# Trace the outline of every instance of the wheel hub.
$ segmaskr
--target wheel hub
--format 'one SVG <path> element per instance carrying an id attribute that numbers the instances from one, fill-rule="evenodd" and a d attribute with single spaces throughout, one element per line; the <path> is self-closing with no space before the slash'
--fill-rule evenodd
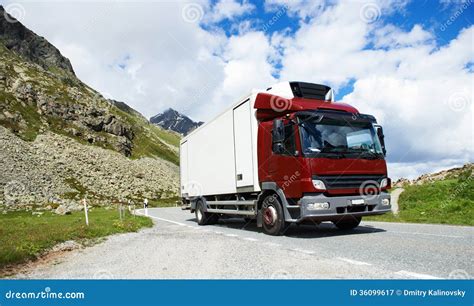
<path id="1" fill-rule="evenodd" d="M 277 213 L 276 209 L 272 206 L 269 206 L 265 208 L 263 214 L 263 219 L 266 225 L 272 225 L 276 222 L 277 218 Z"/>
<path id="2" fill-rule="evenodd" d="M 197 209 L 196 213 L 197 211 L 197 219 L 200 221 L 202 218 L 202 213 L 200 209 Z"/>

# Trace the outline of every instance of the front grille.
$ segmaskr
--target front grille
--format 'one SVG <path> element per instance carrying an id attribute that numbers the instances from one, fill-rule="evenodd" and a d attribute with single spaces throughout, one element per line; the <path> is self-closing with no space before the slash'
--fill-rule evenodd
<path id="1" fill-rule="evenodd" d="M 383 175 L 327 175 L 323 176 L 313 176 L 313 179 L 321 180 L 325 183 L 327 190 L 336 189 L 355 189 L 353 188 L 361 189 L 370 189 L 374 187 L 379 188 L 381 180 L 386 176 Z"/>

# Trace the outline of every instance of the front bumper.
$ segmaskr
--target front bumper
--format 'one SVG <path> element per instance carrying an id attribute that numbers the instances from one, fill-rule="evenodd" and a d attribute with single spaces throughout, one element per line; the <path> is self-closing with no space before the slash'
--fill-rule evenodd
<path id="1" fill-rule="evenodd" d="M 364 196 L 359 195 L 353 196 L 346 196 L 328 197 L 322 194 L 312 195 L 306 195 L 300 199 L 298 207 L 292 206 L 294 207 L 287 206 L 290 215 L 287 221 L 294 222 L 299 222 L 307 220 L 322 221 L 335 221 L 345 216 L 364 216 L 384 214 L 391 211 L 391 202 L 387 205 L 382 205 L 382 200 L 387 199 L 390 201 L 390 194 L 386 192 L 382 192 L 378 195 Z M 329 203 L 329 209 L 311 209 L 310 204 L 314 203 Z"/>

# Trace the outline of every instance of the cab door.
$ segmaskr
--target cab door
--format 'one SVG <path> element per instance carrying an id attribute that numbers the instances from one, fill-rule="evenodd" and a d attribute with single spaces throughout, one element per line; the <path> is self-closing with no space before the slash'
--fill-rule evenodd
<path id="1" fill-rule="evenodd" d="M 296 125 L 291 120 L 283 120 L 279 124 L 276 119 L 273 123 L 272 138 L 272 151 L 270 159 L 270 167 L 269 167 L 273 181 L 283 190 L 287 198 L 297 198 L 301 196 L 301 184 L 302 168 L 301 161 L 298 157 L 299 153 L 297 149 L 297 140 L 298 130 Z M 282 129 L 279 139 L 275 139 L 276 134 L 273 130 L 277 127 L 274 125 L 279 125 Z"/>

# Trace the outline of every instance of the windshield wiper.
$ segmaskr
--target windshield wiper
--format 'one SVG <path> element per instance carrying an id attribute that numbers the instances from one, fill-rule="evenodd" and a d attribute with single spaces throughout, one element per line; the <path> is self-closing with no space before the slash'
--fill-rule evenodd
<path id="1" fill-rule="evenodd" d="M 366 159 L 379 159 L 380 156 L 381 155 L 375 152 L 363 150 L 364 151 L 353 151 L 353 153 L 359 154 L 359 157 Z"/>
<path id="2" fill-rule="evenodd" d="M 336 150 L 339 148 L 335 147 L 326 146 L 321 149 L 321 153 L 330 153 L 332 157 L 337 158 L 344 158 L 346 157 L 344 153 L 348 153 L 346 152 Z"/>

